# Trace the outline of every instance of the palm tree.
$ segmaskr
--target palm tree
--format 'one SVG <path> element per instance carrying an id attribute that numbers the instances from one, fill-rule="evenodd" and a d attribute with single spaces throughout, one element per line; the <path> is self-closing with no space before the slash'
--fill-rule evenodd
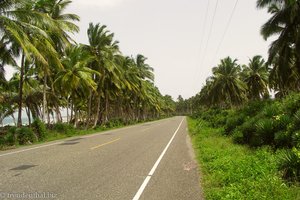
<path id="1" fill-rule="evenodd" d="M 290 78 L 296 76 L 296 80 L 300 79 L 299 78 L 300 68 L 300 36 L 299 32 L 300 22 L 300 0 L 257 0 L 257 8 L 268 8 L 268 12 L 272 15 L 270 19 L 264 24 L 261 30 L 261 33 L 265 39 L 278 34 L 278 38 L 271 44 L 269 51 L 269 56 L 268 63 L 273 65 L 271 74 L 273 74 L 273 81 L 276 76 L 277 81 L 280 81 L 279 87 L 276 88 L 281 90 L 279 91 L 284 94 L 289 90 L 299 90 L 299 84 L 289 83 L 295 78 Z M 292 86 L 296 86 L 296 88 L 291 88 Z"/>
<path id="2" fill-rule="evenodd" d="M 94 121 L 94 128 L 100 120 L 100 114 L 101 110 L 100 103 L 103 97 L 105 102 L 104 112 L 105 116 L 104 118 L 107 122 L 108 102 L 110 97 L 109 90 L 111 87 L 115 87 L 120 88 L 119 83 L 119 77 L 121 73 L 118 67 L 115 63 L 115 57 L 119 52 L 118 41 L 114 41 L 114 34 L 106 30 L 106 25 L 95 24 L 90 23 L 88 30 L 89 45 L 86 45 L 85 47 L 93 57 L 93 61 L 90 66 L 94 70 L 101 74 L 99 77 L 94 76 L 95 81 L 97 84 L 97 94 L 94 95 L 96 104 L 95 114 Z M 92 97 L 90 97 L 90 107 L 91 101 Z"/>
<path id="3" fill-rule="evenodd" d="M 79 31 L 79 27 L 73 23 L 76 21 L 79 21 L 79 17 L 75 14 L 64 13 L 65 9 L 73 2 L 70 0 L 37 0 L 28 4 L 29 9 L 46 14 L 50 17 L 55 28 L 47 29 L 47 33 L 53 42 L 53 45 L 56 51 L 60 53 L 60 56 L 63 56 L 65 48 L 71 44 L 71 42 L 75 42 L 71 38 L 68 33 L 73 33 Z M 55 69 L 49 69 L 47 65 L 40 65 L 39 67 L 41 68 L 44 82 L 43 93 L 43 120 L 45 121 L 46 114 L 48 109 L 47 108 L 47 91 L 53 94 L 53 88 L 49 87 L 48 81 L 53 82 L 51 79 L 51 72 L 55 71 Z M 61 64 L 51 64 L 52 68 L 57 68 L 61 67 Z M 55 107 L 59 107 L 56 104 Z M 51 59 L 48 60 L 51 61 Z"/>
<path id="4" fill-rule="evenodd" d="M 62 58 L 62 62 L 64 69 L 57 74 L 57 77 L 54 83 L 55 85 L 56 91 L 60 92 L 61 95 L 71 101 L 71 116 L 74 109 L 75 116 L 75 122 L 74 126 L 76 127 L 77 125 L 79 106 L 81 103 L 83 101 L 87 103 L 86 96 L 88 96 L 89 91 L 96 91 L 97 86 L 92 77 L 92 74 L 99 75 L 99 73 L 93 70 L 88 67 L 89 63 L 93 60 L 89 53 L 81 46 L 71 46 L 66 49 L 66 57 Z"/>
<path id="5" fill-rule="evenodd" d="M 220 64 L 212 69 L 213 75 L 208 79 L 208 84 L 205 88 L 207 97 L 211 105 L 216 105 L 216 104 L 225 106 L 225 105 L 229 104 L 230 106 L 234 105 L 238 105 L 242 103 L 247 99 L 246 92 L 246 85 L 241 79 L 240 75 L 241 67 L 236 63 L 237 59 L 233 60 L 229 57 L 221 60 Z"/>
<path id="6" fill-rule="evenodd" d="M 244 81 L 247 85 L 248 89 L 248 97 L 251 99 L 255 99 L 257 100 L 261 98 L 261 97 L 265 97 L 269 96 L 268 85 L 268 81 L 269 75 L 268 70 L 266 64 L 264 60 L 261 56 L 257 55 L 250 59 L 248 65 L 243 66 L 242 76 L 244 80 Z"/>
<path id="7" fill-rule="evenodd" d="M 26 1 L 22 0 L 9 0 L 5 1 L 0 1 L 0 33 L 4 34 L 0 36 L 2 39 L 3 35 L 8 42 L 6 46 L 14 48 L 15 55 L 21 55 L 20 73 L 19 92 L 19 103 L 18 126 L 22 126 L 22 118 L 21 118 L 23 102 L 23 88 L 25 61 L 29 61 L 39 63 L 47 67 L 49 63 L 49 59 L 53 59 L 54 62 L 58 61 L 58 55 L 54 48 L 53 49 L 53 44 L 45 31 L 55 27 L 48 15 L 29 9 L 28 10 L 28 6 L 31 2 Z"/>

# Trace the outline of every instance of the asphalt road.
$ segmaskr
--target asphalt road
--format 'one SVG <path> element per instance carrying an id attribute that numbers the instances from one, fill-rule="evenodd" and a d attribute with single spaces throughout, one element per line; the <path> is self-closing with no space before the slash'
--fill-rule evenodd
<path id="1" fill-rule="evenodd" d="M 33 199 L 78 200 L 129 200 L 133 199 L 158 200 L 192 200 L 201 199 L 201 195 L 197 165 L 193 158 L 193 151 L 187 133 L 186 121 L 184 117 L 175 117 L 157 121 L 91 135 L 70 138 L 63 140 L 6 151 L 0 151 L 0 199 Z"/>

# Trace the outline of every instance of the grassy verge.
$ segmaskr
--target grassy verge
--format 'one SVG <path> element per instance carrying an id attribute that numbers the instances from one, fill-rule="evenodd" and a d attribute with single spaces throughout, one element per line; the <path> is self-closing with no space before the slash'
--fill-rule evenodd
<path id="1" fill-rule="evenodd" d="M 46 128 L 43 124 L 39 123 L 39 129 L 43 129 L 38 131 L 36 130 L 32 132 L 33 128 L 25 127 L 26 131 L 30 130 L 30 136 L 26 138 L 29 141 L 25 143 L 20 143 L 18 133 L 14 130 L 11 134 L 9 130 L 6 135 L 0 136 L 0 150 L 5 150 L 17 148 L 24 146 L 27 146 L 33 144 L 41 144 L 47 142 L 63 139 L 76 136 L 88 135 L 89 134 L 100 133 L 102 132 L 120 128 L 127 126 L 136 125 L 136 124 L 145 123 L 146 122 L 134 122 L 127 124 L 120 123 L 112 124 L 108 126 L 100 126 L 94 129 L 87 129 L 73 128 L 73 126 L 65 123 L 61 123 L 55 124 L 50 127 Z M 42 132 L 43 138 L 36 138 L 40 134 L 36 132 Z M 156 121 L 154 120 L 147 120 L 150 121 Z M 12 129 L 16 129 L 14 126 Z"/>
<path id="2" fill-rule="evenodd" d="M 196 151 L 197 159 L 201 167 L 202 179 L 202 185 L 205 197 L 206 200 L 213 199 L 252 199 L 293 200 L 300 200 L 300 186 L 290 186 L 280 178 L 277 168 L 280 152 L 274 154 L 267 148 L 262 148 L 254 150 L 241 145 L 233 144 L 232 139 L 229 137 L 222 136 L 219 129 L 209 127 L 206 122 L 189 118 L 188 121 L 189 127 L 189 131 L 191 135 L 194 147 Z"/>

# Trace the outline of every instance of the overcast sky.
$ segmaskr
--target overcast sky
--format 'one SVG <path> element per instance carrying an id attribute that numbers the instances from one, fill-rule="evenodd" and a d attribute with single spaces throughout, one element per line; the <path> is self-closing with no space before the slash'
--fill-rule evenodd
<path id="1" fill-rule="evenodd" d="M 266 58 L 269 42 L 264 41 L 259 32 L 261 26 L 269 17 L 265 10 L 257 10 L 255 6 L 256 0 L 239 0 L 228 30 L 220 47 L 218 53 L 216 53 L 231 14 L 237 0 L 219 0 L 217 6 L 216 12 L 214 13 L 217 0 L 73 0 L 72 4 L 66 12 L 78 14 L 81 18 L 79 25 L 81 30 L 79 34 L 74 35 L 75 40 L 80 43 L 88 43 L 86 32 L 89 22 L 105 24 L 110 31 L 115 33 L 115 39 L 119 41 L 121 50 L 126 55 L 131 55 L 142 54 L 148 58 L 147 63 L 151 65 L 155 70 L 155 83 L 159 88 L 162 94 L 169 94 L 176 99 L 180 94 L 185 98 L 189 98 L 199 92 L 205 81 L 211 72 L 211 68 L 217 64 L 221 58 L 228 56 L 238 59 L 238 62 L 244 64 L 248 63 L 249 58 L 259 54 Z M 208 15 L 205 14 L 208 7 Z M 215 13 L 215 17 L 213 21 L 213 14 Z"/>

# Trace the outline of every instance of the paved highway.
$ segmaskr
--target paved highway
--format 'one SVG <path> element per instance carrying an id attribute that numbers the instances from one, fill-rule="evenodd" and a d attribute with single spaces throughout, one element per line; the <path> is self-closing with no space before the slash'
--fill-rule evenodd
<path id="1" fill-rule="evenodd" d="M 123 128 L 96 134 L 70 138 L 49 143 L 0 152 L 0 199 L 39 199 L 72 200 L 136 200 L 140 199 L 151 200 L 196 200 L 201 199 L 201 195 L 197 166 L 193 158 L 193 151 L 187 133 L 186 121 L 184 117 L 171 118 Z"/>

